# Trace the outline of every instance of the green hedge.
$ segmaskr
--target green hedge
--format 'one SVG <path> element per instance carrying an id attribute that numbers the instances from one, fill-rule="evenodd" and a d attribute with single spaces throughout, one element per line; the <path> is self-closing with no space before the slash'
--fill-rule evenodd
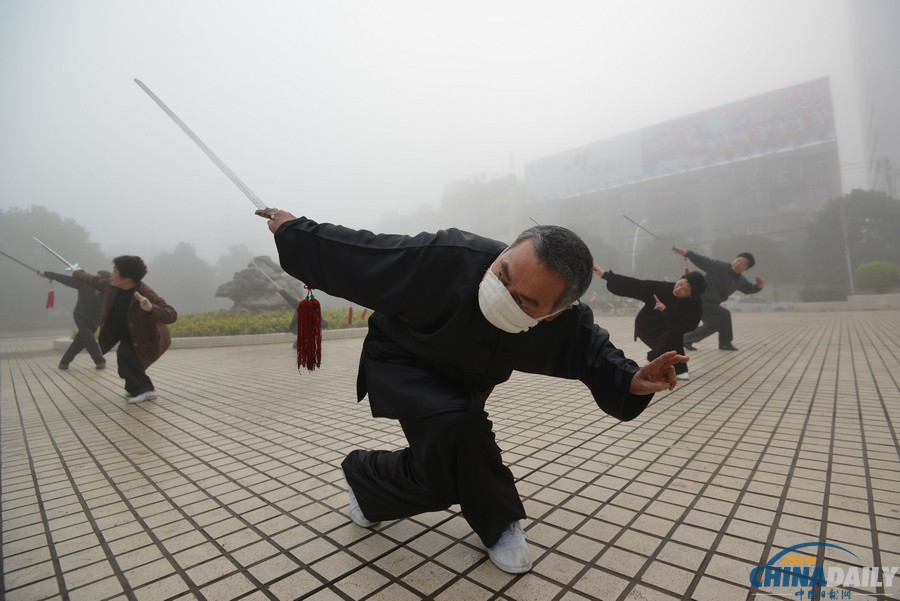
<path id="1" fill-rule="evenodd" d="M 801 301 L 808 302 L 846 301 L 848 296 L 848 292 L 847 288 L 840 286 L 817 286 L 800 290 Z"/>
<path id="2" fill-rule="evenodd" d="M 853 275 L 855 287 L 862 290 L 872 291 L 876 293 L 885 293 L 900 285 L 900 268 L 896 265 L 889 262 L 880 261 L 878 262 L 871 262 L 863 264 L 856 268 Z"/>
<path id="3" fill-rule="evenodd" d="M 222 311 L 180 315 L 175 323 L 168 326 L 172 337 L 193 337 L 260 334 L 288 332 L 293 312 L 289 310 L 281 311 L 267 311 L 253 314 Z M 348 308 L 322 310 L 323 329 L 341 329 L 353 327 L 366 327 L 366 320 L 361 319 L 362 309 L 354 307 L 352 324 L 348 324 Z"/>

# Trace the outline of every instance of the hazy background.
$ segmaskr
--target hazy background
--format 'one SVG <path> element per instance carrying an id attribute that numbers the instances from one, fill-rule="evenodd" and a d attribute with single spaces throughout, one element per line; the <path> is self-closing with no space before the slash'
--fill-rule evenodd
<path id="1" fill-rule="evenodd" d="M 832 77 L 845 190 L 860 186 L 863 173 L 852 166 L 863 160 L 856 123 L 839 116 L 855 114 L 848 25 L 842 0 L 494 2 L 390 2 L 206 1 L 4 0 L 0 5 L 0 208 L 43 206 L 84 226 L 106 254 L 137 253 L 149 259 L 187 241 L 202 259 L 213 263 L 234 244 L 245 244 L 255 254 L 275 254 L 271 236 L 247 199 L 132 81 L 138 77 L 158 95 L 268 204 L 324 221 L 369 228 L 390 227 L 390 216 L 438 206 L 444 184 L 478 174 L 520 173 L 524 162 L 690 113 L 823 76 Z"/>

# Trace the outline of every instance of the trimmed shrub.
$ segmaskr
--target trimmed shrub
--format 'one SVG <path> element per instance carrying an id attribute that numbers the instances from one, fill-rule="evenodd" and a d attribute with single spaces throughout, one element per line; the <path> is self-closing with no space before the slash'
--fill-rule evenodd
<path id="1" fill-rule="evenodd" d="M 896 287 L 900 284 L 900 267 L 890 262 L 879 261 L 873 262 L 865 263 L 856 268 L 853 275 L 855 287 L 861 290 L 868 290 L 877 293 L 884 293 Z"/>
<path id="2" fill-rule="evenodd" d="M 818 302 L 841 301 L 846 301 L 848 296 L 848 290 L 842 286 L 816 286 L 800 290 L 800 297 L 802 302 Z"/>
<path id="3" fill-rule="evenodd" d="M 288 332 L 293 315 L 292 310 L 266 311 L 254 314 L 246 313 L 236 313 L 223 310 L 221 311 L 180 315 L 175 323 L 168 326 L 172 337 L 194 337 L 261 334 Z M 355 327 L 366 327 L 368 314 L 363 318 L 363 310 L 357 306 L 354 310 L 352 323 L 348 323 L 348 308 L 322 309 L 323 329 L 341 329 Z"/>

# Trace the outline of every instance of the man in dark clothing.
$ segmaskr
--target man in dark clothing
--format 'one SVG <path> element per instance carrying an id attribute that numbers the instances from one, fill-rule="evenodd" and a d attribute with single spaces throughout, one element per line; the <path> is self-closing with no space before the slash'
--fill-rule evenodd
<path id="1" fill-rule="evenodd" d="M 635 339 L 639 339 L 651 348 L 646 357 L 650 362 L 668 351 L 675 350 L 680 356 L 684 354 L 683 337 L 685 333 L 695 329 L 700 322 L 702 313 L 701 296 L 706 288 L 705 276 L 696 270 L 686 274 L 673 283 L 664 281 L 642 280 L 613 273 L 595 265 L 594 272 L 606 281 L 608 290 L 615 295 L 637 299 L 645 303 L 637 315 L 635 321 Z M 674 365 L 678 380 L 689 380 L 687 363 L 678 363 Z"/>
<path id="2" fill-rule="evenodd" d="M 117 355 L 118 373 L 125 381 L 125 388 L 130 404 L 158 398 L 153 384 L 145 370 L 162 355 L 171 343 L 167 325 L 177 320 L 177 312 L 142 281 L 148 270 L 141 258 L 136 256 L 120 256 L 113 260 L 114 268 L 109 279 L 77 270 L 72 274 L 75 280 L 99 290 L 103 295 L 99 341 L 101 351 L 105 354 L 118 343 Z"/>
<path id="3" fill-rule="evenodd" d="M 742 274 L 755 265 L 755 259 L 751 253 L 742 252 L 730 263 L 709 258 L 679 247 L 673 247 L 673 252 L 686 257 L 699 268 L 706 272 L 707 286 L 702 298 L 703 306 L 702 325 L 684 336 L 684 349 L 696 350 L 693 344 L 718 331 L 718 345 L 720 350 L 735 351 L 739 350 L 732 344 L 733 334 L 731 312 L 721 306 L 736 290 L 748 294 L 753 294 L 762 290 L 766 284 L 763 278 L 757 276 L 753 285 Z"/>
<path id="4" fill-rule="evenodd" d="M 579 380 L 585 384 L 602 410 L 620 420 L 632 420 L 648 406 L 654 392 L 675 388 L 674 364 L 688 359 L 671 351 L 641 369 L 610 342 L 608 332 L 598 327 L 588 306 L 575 304 L 591 283 L 593 261 L 585 244 L 568 229 L 543 225 L 525 231 L 511 246 L 455 229 L 409 236 L 379 234 L 316 222 L 278 210 L 270 220 L 283 270 L 312 287 L 372 309 L 357 380 L 358 401 L 368 395 L 373 416 L 398 419 L 410 446 L 394 451 L 354 450 L 341 463 L 349 488 L 349 518 L 361 527 L 374 527 L 379 521 L 398 519 L 459 504 L 464 518 L 479 536 L 494 564 L 507 573 L 530 571 L 532 563 L 520 520 L 526 516 L 511 472 L 504 464 L 484 404 L 495 386 L 508 380 L 514 370 Z"/>
<path id="5" fill-rule="evenodd" d="M 105 369 L 106 362 L 94 336 L 100 321 L 100 317 L 102 302 L 102 293 L 89 286 L 78 283 L 72 276 L 52 272 L 38 271 L 39 275 L 48 279 L 57 281 L 78 291 L 76 305 L 73 312 L 73 316 L 78 332 L 60 360 L 59 369 L 66 370 L 71 362 L 81 350 L 86 349 L 94 362 L 97 369 Z M 100 277 L 109 278 L 111 273 L 107 271 L 97 271 Z"/>

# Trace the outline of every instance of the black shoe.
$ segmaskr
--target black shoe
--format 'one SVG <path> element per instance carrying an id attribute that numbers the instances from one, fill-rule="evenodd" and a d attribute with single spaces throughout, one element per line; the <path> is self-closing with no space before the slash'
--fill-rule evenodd
<path id="1" fill-rule="evenodd" d="M 722 345 L 721 343 L 719 346 L 719 350 L 732 351 L 737 351 L 738 349 L 732 344 L 730 343 Z"/>
<path id="2" fill-rule="evenodd" d="M 106 363 L 105 361 L 96 364 L 96 368 L 97 370 L 101 370 L 106 368 Z"/>
<path id="3" fill-rule="evenodd" d="M 696 351 L 697 349 L 692 344 L 688 343 L 684 343 L 684 348 L 687 350 L 692 351 Z"/>
<path id="4" fill-rule="evenodd" d="M 60 362 L 58 367 L 59 367 L 60 370 L 68 370 L 68 364 L 63 362 Z"/>

